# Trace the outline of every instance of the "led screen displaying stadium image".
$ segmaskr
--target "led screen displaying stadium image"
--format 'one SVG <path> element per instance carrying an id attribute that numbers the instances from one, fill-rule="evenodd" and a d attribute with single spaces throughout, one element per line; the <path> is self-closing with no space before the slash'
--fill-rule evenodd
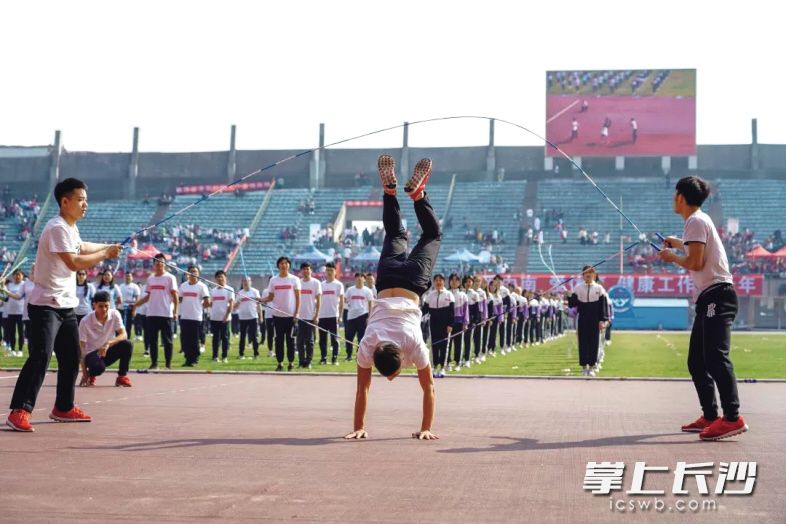
<path id="1" fill-rule="evenodd" d="M 572 156 L 690 156 L 696 154 L 696 69 L 660 69 L 648 70 L 547 71 L 546 139 Z M 557 149 L 546 145 L 547 156 L 558 156 Z"/>

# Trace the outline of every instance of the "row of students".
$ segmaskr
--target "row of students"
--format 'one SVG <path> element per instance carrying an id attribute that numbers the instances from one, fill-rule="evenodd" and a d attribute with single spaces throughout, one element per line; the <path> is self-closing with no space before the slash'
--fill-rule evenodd
<path id="1" fill-rule="evenodd" d="M 502 277 L 498 275 L 489 282 L 481 276 L 460 276 L 452 273 L 448 279 L 449 290 L 445 288 L 445 277 L 441 274 L 435 274 L 433 288 L 423 296 L 424 337 L 432 339 L 432 359 L 435 376 L 443 376 L 447 370 L 458 370 L 485 361 L 487 355 L 496 356 L 498 343 L 502 355 L 522 346 L 543 342 L 563 334 L 567 326 L 567 312 L 563 297 L 556 294 L 539 294 L 504 284 Z"/>

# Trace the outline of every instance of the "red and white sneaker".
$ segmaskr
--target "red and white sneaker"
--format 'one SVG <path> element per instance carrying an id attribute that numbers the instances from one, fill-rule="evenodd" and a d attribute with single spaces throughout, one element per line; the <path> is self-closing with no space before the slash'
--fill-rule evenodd
<path id="1" fill-rule="evenodd" d="M 726 420 L 725 417 L 716 419 L 708 428 L 701 432 L 699 436 L 701 440 L 710 441 L 715 441 L 741 434 L 748 431 L 750 429 L 741 416 L 736 421 L 732 422 Z"/>
<path id="2" fill-rule="evenodd" d="M 60 422 L 90 422 L 92 418 L 79 408 L 75 406 L 70 410 L 65 412 L 58 410 L 55 406 L 49 416 L 50 419 Z"/>
<path id="3" fill-rule="evenodd" d="M 684 432 L 694 432 L 699 433 L 703 431 L 711 425 L 715 420 L 709 420 L 702 416 L 701 416 L 696 420 L 689 424 L 681 426 L 681 430 Z"/>
<path id="4" fill-rule="evenodd" d="M 426 158 L 418 161 L 414 169 L 413 174 L 405 186 L 405 192 L 414 200 L 418 200 L 421 196 L 425 188 L 426 183 L 432 171 L 432 163 L 431 159 Z"/>
<path id="5" fill-rule="evenodd" d="M 34 428 L 30 423 L 30 419 L 31 413 L 23 409 L 16 409 L 11 411 L 7 419 L 6 423 L 12 430 L 22 432 L 33 432 Z"/>
<path id="6" fill-rule="evenodd" d="M 395 174 L 395 161 L 393 157 L 389 155 L 381 155 L 378 159 L 378 171 L 382 184 L 384 193 L 395 197 L 396 192 L 397 182 Z"/>
<path id="7" fill-rule="evenodd" d="M 115 385 L 117 387 L 132 387 L 132 384 L 128 376 L 118 376 L 116 380 Z"/>

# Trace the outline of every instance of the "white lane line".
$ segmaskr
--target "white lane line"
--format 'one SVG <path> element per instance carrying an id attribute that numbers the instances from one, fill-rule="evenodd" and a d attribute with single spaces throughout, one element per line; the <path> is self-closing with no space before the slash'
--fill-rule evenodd
<path id="1" fill-rule="evenodd" d="M 18 378 L 19 375 L 14 375 L 12 376 L 8 376 L 0 377 L 0 380 L 7 379 Z"/>
<path id="2" fill-rule="evenodd" d="M 551 117 L 547 119 L 546 124 L 548 124 L 566 112 L 570 109 L 575 105 L 579 103 L 579 100 L 574 100 L 574 102 L 573 102 L 563 109 Z"/>

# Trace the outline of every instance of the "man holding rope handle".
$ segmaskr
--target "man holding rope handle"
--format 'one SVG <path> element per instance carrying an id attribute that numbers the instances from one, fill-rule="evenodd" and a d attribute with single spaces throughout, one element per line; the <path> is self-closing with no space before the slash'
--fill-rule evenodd
<path id="1" fill-rule="evenodd" d="M 406 232 L 403 227 L 396 192 L 395 162 L 391 156 L 383 155 L 378 158 L 378 168 L 383 187 L 383 220 L 385 236 L 377 274 L 377 298 L 373 304 L 366 330 L 357 354 L 357 389 L 354 412 L 354 431 L 346 435 L 345 439 L 364 439 L 368 437 L 364 422 L 373 366 L 389 380 L 394 380 L 405 366 L 415 365 L 423 395 L 423 413 L 420 431 L 412 434 L 413 439 L 431 440 L 439 438 L 431 431 L 436 403 L 434 385 L 428 353 L 420 328 L 421 316 L 419 301 L 430 285 L 431 276 L 441 243 L 441 233 L 438 220 L 424 190 L 432 168 L 431 159 L 422 159 L 416 165 L 412 176 L 405 186 L 405 191 L 413 199 L 416 215 L 423 231 L 421 238 L 408 257 Z"/>
<path id="2" fill-rule="evenodd" d="M 678 255 L 671 249 L 662 249 L 658 255 L 664 261 L 673 263 L 689 271 L 694 284 L 695 317 L 689 344 L 688 366 L 703 413 L 697 420 L 680 428 L 686 432 L 698 432 L 701 440 L 718 440 L 746 432 L 749 428 L 739 413 L 739 400 L 736 381 L 732 363 L 729 357 L 731 328 L 737 313 L 738 301 L 724 248 L 718 233 L 710 217 L 700 209 L 710 192 L 709 183 L 698 177 L 690 176 L 678 180 L 673 202 L 673 210 L 685 220 L 683 239 L 667 236 L 663 242 L 668 248 L 679 249 L 685 252 L 685 256 Z M 717 384 L 724 416 L 719 418 L 715 390 Z"/>
<path id="3" fill-rule="evenodd" d="M 80 179 L 68 178 L 55 185 L 54 194 L 60 209 L 59 215 L 49 220 L 41 234 L 36 259 L 35 285 L 27 303 L 31 325 L 29 356 L 19 375 L 12 398 L 7 425 L 17 431 L 30 432 L 34 430 L 29 421 L 50 360 L 54 350 L 58 361 L 58 374 L 55 405 L 49 416 L 52 420 L 63 422 L 89 422 L 92 418 L 74 405 L 75 387 L 81 355 L 77 318 L 74 309 L 79 303 L 76 293 L 75 271 L 91 268 L 109 259 L 118 258 L 123 246 L 83 242 L 75 223 L 85 217 L 87 209 L 87 186 Z"/>

